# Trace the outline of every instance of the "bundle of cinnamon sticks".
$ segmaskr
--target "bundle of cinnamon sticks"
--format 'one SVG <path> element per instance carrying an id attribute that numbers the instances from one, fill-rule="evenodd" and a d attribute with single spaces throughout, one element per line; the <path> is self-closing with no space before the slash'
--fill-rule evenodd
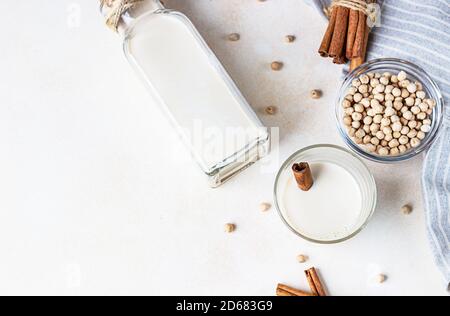
<path id="1" fill-rule="evenodd" d="M 365 60 L 367 45 L 370 29 L 366 22 L 367 18 L 366 13 L 356 9 L 351 9 L 340 5 L 338 0 L 332 8 L 328 26 L 319 49 L 319 54 L 323 57 L 332 57 L 334 64 L 343 64 L 350 60 L 351 62 L 350 68 L 353 70 L 362 64 Z M 368 3 L 373 3 L 377 0 L 367 0 Z"/>

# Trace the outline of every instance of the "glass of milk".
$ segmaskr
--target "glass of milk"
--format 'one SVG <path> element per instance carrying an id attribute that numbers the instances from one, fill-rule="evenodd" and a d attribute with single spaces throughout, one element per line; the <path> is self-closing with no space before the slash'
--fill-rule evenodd
<path id="1" fill-rule="evenodd" d="M 207 45 L 190 20 L 182 13 L 165 9 L 159 0 L 144 0 L 139 2 L 121 16 L 118 32 L 124 36 L 124 51 L 127 58 L 153 96 L 190 150 L 196 162 L 207 176 L 212 187 L 216 187 L 269 153 L 269 134 L 217 58 Z M 104 6 L 102 10 L 107 15 L 108 7 Z"/>
<path id="2" fill-rule="evenodd" d="M 307 240 L 318 243 L 336 243 L 344 241 L 354 236 L 366 226 L 376 207 L 377 195 L 376 183 L 371 173 L 362 160 L 348 150 L 332 145 L 314 145 L 300 150 L 287 159 L 280 169 L 275 182 L 274 195 L 275 204 L 283 221 L 294 233 Z M 314 181 L 312 188 L 306 192 L 298 188 L 292 169 L 292 164 L 306 162 L 310 165 Z"/>

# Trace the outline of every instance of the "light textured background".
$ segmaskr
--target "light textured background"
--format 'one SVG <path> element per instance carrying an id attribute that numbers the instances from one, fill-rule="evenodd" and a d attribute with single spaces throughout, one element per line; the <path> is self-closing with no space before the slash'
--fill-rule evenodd
<path id="1" fill-rule="evenodd" d="M 379 206 L 369 226 L 354 239 L 338 245 L 317 246 L 301 240 L 285 228 L 274 210 L 263 214 L 257 209 L 260 202 L 271 201 L 275 172 L 263 172 L 257 164 L 216 191 L 209 189 L 196 166 L 186 159 L 185 150 L 122 56 L 120 39 L 103 26 L 95 0 L 45 0 L 37 2 L 19 1 L 13 4 L 0 3 L 2 32 L 0 74 L 0 294 L 115 294 L 272 295 L 278 281 L 307 289 L 303 270 L 311 264 L 319 268 L 332 295 L 380 295 L 446 295 L 445 287 L 434 264 L 426 239 L 420 187 L 421 158 L 398 165 L 386 166 L 369 163 L 379 186 Z M 263 3 L 253 0 L 165 0 L 168 6 L 182 11 L 190 17 L 228 70 L 265 124 L 280 127 L 279 159 L 283 160 L 298 148 L 315 143 L 341 143 L 333 117 L 335 93 L 339 84 L 340 68 L 319 57 L 316 50 L 326 23 L 300 0 L 269 0 Z M 282 72 L 274 73 L 267 67 L 272 60 L 282 60 L 286 64 Z M 384 285 L 376 285 L 372 279 L 377 272 L 386 273 L 390 278 Z M 405 217 L 398 210 L 405 202 L 414 204 L 414 213 Z M 324 97 L 317 101 L 309 100 L 309 91 L 315 88 L 323 89 Z M 239 226 L 233 235 L 223 234 L 223 224 L 230 221 Z M 261 112 L 268 105 L 277 105 L 281 111 L 270 118 Z M 223 39 L 229 32 L 240 32 L 242 39 L 235 44 Z M 294 33 L 298 39 L 294 44 L 284 44 L 283 36 Z M 307 264 L 296 263 L 299 252 L 311 257 Z"/>

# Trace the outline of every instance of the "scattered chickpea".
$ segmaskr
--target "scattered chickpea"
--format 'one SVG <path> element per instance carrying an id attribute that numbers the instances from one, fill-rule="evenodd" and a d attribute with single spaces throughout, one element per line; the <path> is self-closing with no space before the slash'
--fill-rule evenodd
<path id="1" fill-rule="evenodd" d="M 310 93 L 310 97 L 313 99 L 319 99 L 322 95 L 322 91 L 320 90 L 312 90 Z"/>
<path id="2" fill-rule="evenodd" d="M 383 274 L 379 274 L 377 277 L 377 282 L 381 284 L 382 283 L 383 283 L 387 280 L 387 276 Z"/>
<path id="3" fill-rule="evenodd" d="M 304 263 L 308 260 L 308 256 L 301 254 L 297 256 L 297 258 L 298 262 L 303 263 Z"/>
<path id="4" fill-rule="evenodd" d="M 401 211 L 403 214 L 408 215 L 412 213 L 412 207 L 409 205 L 405 205 L 401 207 Z"/>
<path id="5" fill-rule="evenodd" d="M 269 106 L 265 108 L 265 113 L 269 115 L 272 115 L 276 114 L 277 110 L 278 109 L 274 106 Z"/>
<path id="6" fill-rule="evenodd" d="M 269 209 L 270 211 L 271 205 L 272 204 L 265 202 L 261 202 L 263 203 L 260 203 L 259 207 L 261 212 L 267 212 Z"/>
<path id="7" fill-rule="evenodd" d="M 297 38 L 293 35 L 288 35 L 285 37 L 285 41 L 288 43 L 293 43 L 296 39 Z"/>
<path id="8" fill-rule="evenodd" d="M 232 33 L 228 35 L 228 40 L 234 42 L 235 42 L 240 40 L 240 34 L 236 33 Z"/>
<path id="9" fill-rule="evenodd" d="M 275 61 L 271 63 L 271 69 L 274 71 L 279 71 L 283 68 L 284 64 L 283 63 L 278 61 Z"/>
<path id="10" fill-rule="evenodd" d="M 226 225 L 225 223 L 225 232 L 230 233 L 234 232 L 236 228 L 236 225 L 231 223 L 227 223 Z"/>

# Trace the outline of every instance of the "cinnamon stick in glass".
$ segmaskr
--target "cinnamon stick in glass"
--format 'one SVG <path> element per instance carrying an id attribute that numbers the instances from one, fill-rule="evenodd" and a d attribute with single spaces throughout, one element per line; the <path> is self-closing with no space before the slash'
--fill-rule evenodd
<path id="1" fill-rule="evenodd" d="M 305 162 L 301 162 L 303 163 L 295 163 L 292 167 L 293 172 L 297 183 L 299 188 L 304 191 L 309 191 L 310 189 L 313 185 L 313 178 L 309 164 Z"/>

